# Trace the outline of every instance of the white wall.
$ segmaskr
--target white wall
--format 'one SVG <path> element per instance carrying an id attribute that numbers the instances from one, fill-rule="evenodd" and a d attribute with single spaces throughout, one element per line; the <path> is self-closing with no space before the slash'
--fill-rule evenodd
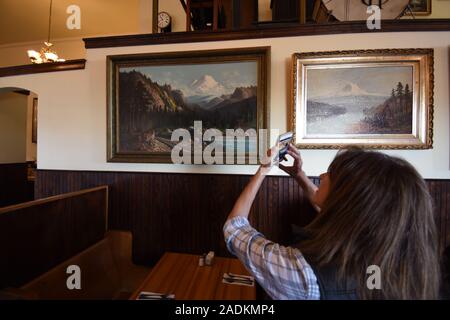
<path id="1" fill-rule="evenodd" d="M 152 33 L 153 15 L 153 0 L 140 0 L 139 3 L 139 16 L 140 20 L 139 27 L 140 27 L 139 32 L 142 33 Z"/>
<path id="2" fill-rule="evenodd" d="M 271 78 L 269 84 L 270 97 L 269 102 L 271 127 L 285 131 L 288 123 L 287 113 L 290 101 L 290 63 L 292 53 L 297 52 L 384 48 L 404 48 L 419 47 L 435 49 L 435 91 L 434 148 L 430 150 L 394 150 L 385 152 L 406 158 L 415 165 L 425 178 L 450 178 L 449 105 L 449 58 L 450 32 L 425 32 L 421 33 L 406 32 L 400 33 L 351 34 L 341 35 L 315 36 L 200 43 L 93 49 L 87 51 L 87 61 L 86 70 L 38 74 L 0 78 L 0 88 L 12 86 L 26 88 L 39 95 L 38 160 L 38 169 L 47 169 L 133 171 L 218 173 L 238 173 L 249 174 L 255 172 L 256 166 L 185 166 L 181 165 L 106 163 L 106 55 L 212 49 L 263 46 L 271 46 L 270 68 Z M 337 151 L 334 150 L 306 150 L 302 152 L 306 172 L 311 175 L 317 175 L 324 172 Z"/>
<path id="3" fill-rule="evenodd" d="M 26 160 L 26 141 L 27 109 L 27 96 L 20 94 L 10 92 L 8 93 L 0 93 L 0 163 L 24 163 Z"/>

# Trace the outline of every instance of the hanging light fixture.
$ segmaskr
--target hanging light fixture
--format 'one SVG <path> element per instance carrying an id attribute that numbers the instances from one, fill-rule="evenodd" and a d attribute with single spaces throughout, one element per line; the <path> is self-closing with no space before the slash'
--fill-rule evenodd
<path id="1" fill-rule="evenodd" d="M 32 63 L 39 64 L 45 63 L 60 62 L 64 62 L 65 60 L 58 57 L 57 53 L 50 48 L 54 45 L 50 42 L 51 28 L 52 8 L 52 4 L 53 0 L 50 0 L 49 24 L 47 41 L 43 43 L 46 46 L 41 48 L 40 52 L 33 50 L 28 50 L 27 52 L 30 59 Z"/>

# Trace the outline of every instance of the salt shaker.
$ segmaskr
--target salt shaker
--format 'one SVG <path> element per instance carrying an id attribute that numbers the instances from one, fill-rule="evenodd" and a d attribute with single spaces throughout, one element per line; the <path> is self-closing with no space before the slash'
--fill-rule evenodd
<path id="1" fill-rule="evenodd" d="M 199 259 L 199 266 L 204 266 L 205 264 L 205 255 L 203 254 Z"/>

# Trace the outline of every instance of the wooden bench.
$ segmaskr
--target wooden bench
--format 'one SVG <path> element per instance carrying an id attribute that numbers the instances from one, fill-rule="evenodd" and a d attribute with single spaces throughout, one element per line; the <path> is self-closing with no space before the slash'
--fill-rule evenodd
<path id="1" fill-rule="evenodd" d="M 108 186 L 102 186 L 94 188 L 63 194 L 6 207 L 0 209 L 0 290 L 7 288 L 19 288 L 56 266 L 80 253 L 105 238 L 105 234 L 108 229 Z"/>
<path id="2" fill-rule="evenodd" d="M 64 300 L 77 299 L 128 299 L 131 295 L 142 283 L 150 271 L 150 268 L 135 265 L 132 263 L 131 250 L 132 237 L 130 232 L 118 231 L 108 231 L 105 238 L 78 254 L 62 263 L 25 285 L 21 287 L 21 291 L 28 297 L 34 297 L 38 299 L 60 299 Z M 70 274 L 65 273 L 69 265 L 76 265 L 80 267 L 81 271 L 81 289 L 68 290 L 66 282 Z"/>

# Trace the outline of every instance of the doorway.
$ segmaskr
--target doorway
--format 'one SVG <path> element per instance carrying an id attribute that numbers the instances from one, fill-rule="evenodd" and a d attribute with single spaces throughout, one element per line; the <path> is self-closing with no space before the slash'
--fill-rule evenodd
<path id="1" fill-rule="evenodd" d="M 28 201 L 34 200 L 34 191 L 35 171 L 37 167 L 37 145 L 38 141 L 37 130 L 38 95 L 24 88 L 0 88 L 0 207 L 3 207 Z"/>

